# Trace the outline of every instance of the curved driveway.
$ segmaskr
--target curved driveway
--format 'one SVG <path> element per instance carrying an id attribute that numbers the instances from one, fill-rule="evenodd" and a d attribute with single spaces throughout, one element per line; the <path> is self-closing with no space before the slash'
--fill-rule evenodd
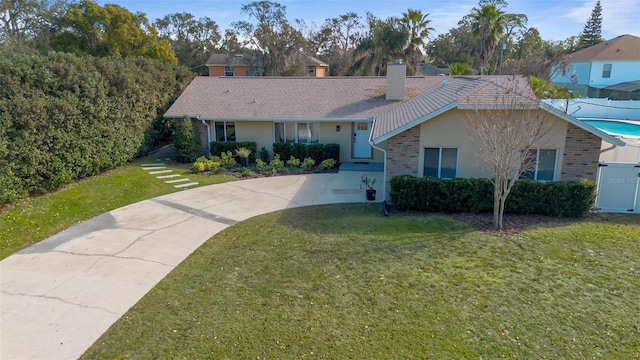
<path id="1" fill-rule="evenodd" d="M 231 225 L 254 216 L 283 209 L 322 204 L 364 202 L 364 191 L 359 189 L 361 172 L 339 172 L 341 173 L 261 178 L 214 185 L 183 191 L 136 203 L 106 213 L 64 231 L 7 258 L 0 262 L 0 302 L 1 312 L 0 335 L 0 359 L 75 359 L 82 355 L 102 334 L 132 306 L 190 254 L 213 235 Z M 368 173 L 381 179 L 383 173 Z"/>

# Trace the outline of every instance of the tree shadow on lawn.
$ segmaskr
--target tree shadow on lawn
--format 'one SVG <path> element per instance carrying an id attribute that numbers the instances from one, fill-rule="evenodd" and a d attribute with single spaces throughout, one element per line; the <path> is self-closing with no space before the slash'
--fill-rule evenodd
<path id="1" fill-rule="evenodd" d="M 527 229 L 542 227 L 546 228 L 561 227 L 581 223 L 610 223 L 622 225 L 640 226 L 640 216 L 636 214 L 596 213 L 590 213 L 584 216 L 578 218 L 558 217 L 535 215 L 505 214 L 503 221 L 503 230 L 498 230 L 493 227 L 493 215 L 490 213 L 472 214 L 468 213 L 455 213 L 453 214 L 446 214 L 449 218 L 464 222 L 476 230 L 489 233 L 504 234 L 517 234 Z"/>

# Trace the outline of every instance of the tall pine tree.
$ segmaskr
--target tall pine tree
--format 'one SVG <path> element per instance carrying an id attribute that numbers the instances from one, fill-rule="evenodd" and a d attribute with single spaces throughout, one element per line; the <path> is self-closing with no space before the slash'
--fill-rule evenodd
<path id="1" fill-rule="evenodd" d="M 586 24 L 582 32 L 579 37 L 578 45 L 576 50 L 580 50 L 594 45 L 604 41 L 605 40 L 601 37 L 602 23 L 602 9 L 600 1 L 598 0 L 591 13 L 591 15 Z"/>

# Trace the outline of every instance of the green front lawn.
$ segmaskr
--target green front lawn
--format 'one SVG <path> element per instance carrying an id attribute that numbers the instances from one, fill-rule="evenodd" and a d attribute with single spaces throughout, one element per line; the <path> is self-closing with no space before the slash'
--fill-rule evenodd
<path id="1" fill-rule="evenodd" d="M 103 213 L 132 203 L 181 190 L 177 189 L 143 170 L 140 164 L 154 162 L 154 158 L 145 158 L 96 176 L 85 179 L 54 193 L 26 199 L 0 209 L 0 260 L 23 248 L 50 236 L 73 225 Z M 196 182 L 201 186 L 237 180 L 235 177 L 223 175 L 210 176 L 193 174 L 185 167 L 177 166 L 170 166 L 166 169 L 173 169 L 174 173 L 181 174 Z"/>
<path id="2" fill-rule="evenodd" d="M 381 217 L 374 207 L 365 212 L 361 204 L 321 206 L 282 211 L 253 218 L 226 229 L 205 243 L 138 303 L 84 354 L 83 359 L 129 358 L 294 359 L 309 358 L 332 359 L 376 359 L 541 358 L 564 359 L 601 358 L 636 358 L 640 356 L 640 261 L 640 217 L 632 215 L 598 215 L 585 220 L 536 226 L 510 234 L 476 231 L 465 224 L 438 215 Z"/>

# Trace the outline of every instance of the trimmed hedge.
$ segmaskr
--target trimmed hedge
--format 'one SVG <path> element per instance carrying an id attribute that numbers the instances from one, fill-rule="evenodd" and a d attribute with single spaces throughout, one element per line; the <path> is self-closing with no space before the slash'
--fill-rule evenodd
<path id="1" fill-rule="evenodd" d="M 251 163 L 255 162 L 257 154 L 258 155 L 256 142 L 238 142 L 234 141 L 220 142 L 216 141 L 210 143 L 210 150 L 212 156 L 218 156 L 229 151 L 235 156 L 235 150 L 242 147 L 245 147 L 251 150 L 249 158 L 249 162 Z"/>
<path id="2" fill-rule="evenodd" d="M 292 156 L 301 160 L 308 157 L 313 159 L 318 164 L 327 159 L 334 159 L 338 163 L 340 158 L 339 153 L 339 144 L 312 144 L 308 145 L 302 144 L 280 143 L 273 143 L 273 150 L 274 156 L 279 154 L 281 159 L 288 159 Z"/>
<path id="3" fill-rule="evenodd" d="M 174 148 L 177 156 L 176 157 L 179 162 L 192 162 L 201 156 L 202 149 L 200 136 L 190 117 L 186 117 L 180 120 L 179 120 L 176 126 L 174 138 Z"/>
<path id="4" fill-rule="evenodd" d="M 392 177 L 390 196 L 393 203 L 401 210 L 411 210 L 427 212 L 439 212 L 450 213 L 457 212 L 480 213 L 493 211 L 493 185 L 489 179 L 440 179 L 429 177 L 418 178 L 410 175 Z M 560 217 L 580 217 L 592 209 L 595 201 L 596 185 L 593 181 L 582 179 L 583 180 L 567 181 L 543 182 L 531 180 L 519 180 L 514 186 L 506 201 L 505 213 L 522 214 L 536 214 Z"/>
<path id="5" fill-rule="evenodd" d="M 157 144 L 169 142 L 172 130 L 170 122 L 161 117 L 194 76 L 187 68 L 164 62 L 141 58 L 107 58 L 81 57 L 71 54 L 51 53 L 45 56 L 5 54 L 0 59 L 0 154 L 0 204 L 13 201 L 31 194 L 42 194 L 54 190 L 83 177 L 94 175 L 132 160 L 136 156 L 145 154 Z"/>

